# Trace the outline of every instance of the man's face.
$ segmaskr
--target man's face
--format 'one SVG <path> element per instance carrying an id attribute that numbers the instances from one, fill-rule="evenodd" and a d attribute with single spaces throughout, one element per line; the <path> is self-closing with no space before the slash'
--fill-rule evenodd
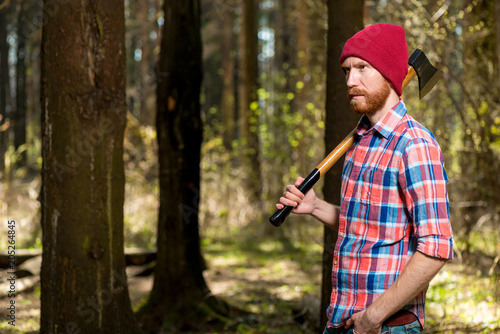
<path id="1" fill-rule="evenodd" d="M 350 101 L 351 109 L 360 114 L 372 115 L 383 108 L 390 94 L 391 87 L 389 82 L 370 64 L 361 58 L 351 56 L 345 59 L 342 65 L 346 78 L 346 82 L 348 90 L 348 97 Z"/>

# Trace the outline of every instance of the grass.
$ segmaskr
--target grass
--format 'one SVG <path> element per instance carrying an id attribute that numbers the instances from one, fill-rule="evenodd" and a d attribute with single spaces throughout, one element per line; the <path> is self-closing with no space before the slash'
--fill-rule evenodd
<path id="1" fill-rule="evenodd" d="M 465 264 L 455 260 L 448 264 L 434 279 L 427 295 L 427 302 L 428 324 L 437 333 L 447 333 L 468 332 L 483 333 L 500 332 L 500 317 L 499 278 L 498 274 L 490 276 L 484 275 L 479 271 Z"/>
<path id="2" fill-rule="evenodd" d="M 204 247 L 205 258 L 210 266 L 205 276 L 213 293 L 223 298 L 232 304 L 253 313 L 255 317 L 255 323 L 250 332 L 275 333 L 307 333 L 312 332 L 314 325 L 311 321 L 316 321 L 316 312 L 307 312 L 310 319 L 304 320 L 300 323 L 294 320 L 294 313 L 300 313 L 315 305 L 306 305 L 306 301 L 315 301 L 319 297 L 320 267 L 319 261 L 310 271 L 304 271 L 298 262 L 293 259 L 293 254 L 284 255 L 283 247 L 277 242 L 270 241 L 252 244 L 240 243 L 237 238 L 220 240 L 204 240 Z M 313 250 L 310 255 L 316 257 L 322 254 Z"/>
<path id="3" fill-rule="evenodd" d="M 202 247 L 208 266 L 205 277 L 213 293 L 229 302 L 254 314 L 252 323 L 236 321 L 237 333 L 316 333 L 318 327 L 322 256 L 322 228 L 316 223 L 309 221 L 303 222 L 292 219 L 279 229 L 270 228 L 264 217 L 251 220 L 252 213 L 237 206 L 245 196 L 245 191 L 239 186 L 234 189 L 214 171 L 205 172 L 201 195 L 201 216 Z M 500 332 L 500 307 L 499 266 L 492 271 L 493 258 L 498 255 L 495 243 L 499 240 L 498 231 L 484 227 L 480 230 L 474 231 L 469 240 L 471 255 L 450 261 L 431 283 L 427 298 L 427 333 L 491 333 Z M 128 247 L 152 247 L 155 241 L 158 190 L 154 180 L 154 165 L 150 156 L 144 171 L 135 164 L 128 164 L 125 211 L 125 240 Z M 0 208 L 7 213 L 0 227 L 0 249 L 5 250 L 7 246 L 7 219 L 16 219 L 16 245 L 20 248 L 41 248 L 41 235 L 39 223 L 39 205 L 37 198 L 40 185 L 39 176 L 14 178 L 10 183 L 0 183 Z M 33 333 L 39 330 L 39 304 L 40 288 L 37 284 L 33 289 L 24 292 L 17 297 L 19 311 L 14 328 L 5 322 L 7 297 L 0 298 L 0 333 Z M 147 294 L 151 285 L 151 277 L 134 278 L 129 281 L 133 304 L 137 306 Z M 465 248 L 466 242 L 458 238 L 456 243 L 458 251 Z M 231 171 L 230 178 L 236 178 L 239 171 Z"/>
<path id="4" fill-rule="evenodd" d="M 253 242 L 235 236 L 231 238 L 203 238 L 203 248 L 208 267 L 205 276 L 209 286 L 214 294 L 239 307 L 255 314 L 253 323 L 239 323 L 237 333 L 316 333 L 319 304 L 321 261 L 322 251 L 320 245 L 295 242 L 292 248 L 272 239 Z M 488 277 L 455 259 L 446 265 L 434 280 L 428 292 L 427 307 L 427 333 L 491 333 L 500 331 L 500 310 L 498 296 L 498 277 Z M 20 295 L 16 301 L 19 305 L 15 331 L 5 322 L 0 323 L 0 333 L 25 333 L 36 332 L 39 327 L 39 285 L 35 288 Z M 140 292 L 130 291 L 136 295 L 133 299 L 135 304 L 147 295 L 148 289 Z M 152 277 L 140 278 L 142 284 L 149 284 Z M 5 306 L 8 299 L 2 298 L 0 304 Z M 6 316 L 2 310 L 2 320 Z"/>
<path id="5" fill-rule="evenodd" d="M 259 323 L 266 328 L 265 333 L 278 333 L 275 329 L 288 326 L 287 333 L 316 333 L 317 323 L 315 323 L 319 310 L 318 302 L 321 278 L 320 274 L 322 251 L 320 247 L 311 247 L 306 243 L 296 245 L 295 250 L 285 249 L 281 242 L 267 241 L 257 244 L 243 245 L 235 241 L 226 239 L 221 241 L 205 240 L 205 255 L 210 265 L 208 276 L 213 292 L 225 298 L 230 302 L 247 309 L 259 315 Z M 489 333 L 500 332 L 500 308 L 498 276 L 486 276 L 465 263 L 454 259 L 448 263 L 432 282 L 427 295 L 427 314 L 426 333 Z M 293 312 L 305 311 L 307 315 L 304 323 L 300 324 L 293 320 Z M 223 281 L 229 277 L 234 281 Z"/>

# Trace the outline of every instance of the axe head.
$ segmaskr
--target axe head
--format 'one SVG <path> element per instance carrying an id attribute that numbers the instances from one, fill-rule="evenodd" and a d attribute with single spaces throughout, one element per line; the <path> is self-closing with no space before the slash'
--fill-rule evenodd
<path id="1" fill-rule="evenodd" d="M 416 49 L 410 57 L 408 63 L 415 71 L 417 73 L 419 85 L 419 96 L 421 100 L 433 87 L 442 76 L 442 71 L 439 70 L 432 65 L 422 50 Z"/>

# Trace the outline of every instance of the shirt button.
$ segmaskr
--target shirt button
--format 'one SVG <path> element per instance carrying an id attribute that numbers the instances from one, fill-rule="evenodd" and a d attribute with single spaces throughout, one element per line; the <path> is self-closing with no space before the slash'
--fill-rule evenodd
<path id="1" fill-rule="evenodd" d="M 342 232 L 339 233 L 340 237 L 344 237 L 344 233 Z"/>
<path id="2" fill-rule="evenodd" d="M 338 263 L 335 259 L 334 264 L 334 265 L 338 265 L 336 264 Z"/>

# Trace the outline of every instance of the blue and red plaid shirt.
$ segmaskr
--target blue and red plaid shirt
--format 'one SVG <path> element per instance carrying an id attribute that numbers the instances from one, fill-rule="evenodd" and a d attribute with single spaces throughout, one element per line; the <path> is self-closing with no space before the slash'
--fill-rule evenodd
<path id="1" fill-rule="evenodd" d="M 373 127 L 364 115 L 358 124 L 356 141 L 347 153 L 342 177 L 342 193 L 338 237 L 334 252 L 332 276 L 332 291 L 330 305 L 328 309 L 329 327 L 340 327 L 355 313 L 365 309 L 397 279 L 414 253 L 418 251 L 433 257 L 452 259 L 452 230 L 450 225 L 446 184 L 447 180 L 442 153 L 435 138 L 429 131 L 407 114 L 405 104 L 401 101 Z M 424 320 L 425 289 L 403 308 L 417 315 L 423 328 Z"/>

